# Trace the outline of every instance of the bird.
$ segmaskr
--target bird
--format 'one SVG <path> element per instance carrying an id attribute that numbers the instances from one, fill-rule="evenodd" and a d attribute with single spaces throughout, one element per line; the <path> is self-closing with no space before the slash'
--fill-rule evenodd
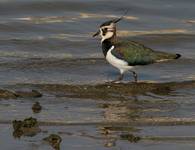
<path id="1" fill-rule="evenodd" d="M 141 66 L 168 61 L 170 60 L 179 59 L 181 56 L 181 54 L 176 54 L 159 51 L 154 50 L 138 42 L 125 40 L 119 41 L 116 37 L 116 25 L 119 21 L 123 19 L 123 15 L 122 17 L 110 20 L 103 23 L 99 26 L 99 30 L 94 34 L 93 33 L 93 37 L 95 37 L 99 35 L 101 36 L 101 41 L 102 51 L 104 56 L 109 63 L 116 68 L 119 69 L 120 73 L 119 77 L 116 80 L 110 81 L 114 83 L 120 82 L 123 79 L 124 75 L 128 71 L 132 73 L 134 78 L 134 82 L 138 82 L 138 76 L 136 72 L 132 69 L 136 66 Z"/>

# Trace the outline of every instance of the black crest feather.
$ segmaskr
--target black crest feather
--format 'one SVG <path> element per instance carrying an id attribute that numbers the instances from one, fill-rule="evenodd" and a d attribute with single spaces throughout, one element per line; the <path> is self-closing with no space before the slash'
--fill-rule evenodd
<path id="1" fill-rule="evenodd" d="M 107 26 L 111 24 L 112 23 L 116 23 L 123 19 L 124 17 L 128 12 L 128 10 L 126 10 L 124 14 L 119 18 L 116 18 L 105 22 L 100 25 L 100 27 L 105 26 Z"/>

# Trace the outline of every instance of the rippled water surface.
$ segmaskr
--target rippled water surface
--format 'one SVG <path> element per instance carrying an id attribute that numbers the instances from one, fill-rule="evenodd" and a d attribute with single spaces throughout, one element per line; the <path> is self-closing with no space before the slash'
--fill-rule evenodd
<path id="1" fill-rule="evenodd" d="M 191 0 L 163 0 L 103 0 L 38 0 L 0 0 L 0 88 L 15 91 L 23 91 L 38 90 L 44 96 L 37 98 L 26 97 L 22 98 L 0 99 L 0 145 L 5 150 L 23 149 L 28 150 L 36 149 L 45 150 L 53 148 L 41 140 L 52 132 L 59 135 L 63 138 L 60 146 L 62 150 L 66 149 L 101 150 L 105 149 L 122 150 L 132 149 L 139 150 L 145 149 L 156 150 L 171 149 L 175 150 L 194 149 L 195 129 L 195 52 L 195 2 Z M 129 83 L 132 79 L 131 73 L 125 75 L 124 84 L 110 84 L 105 82 L 115 79 L 119 72 L 107 63 L 103 57 L 99 38 L 92 38 L 93 33 L 97 31 L 99 25 L 103 22 L 123 15 L 126 10 L 129 10 L 124 19 L 117 24 L 117 35 L 121 40 L 126 39 L 140 42 L 152 49 L 181 54 L 182 58 L 178 60 L 134 68 L 139 76 L 140 84 Z M 16 119 L 21 120 L 31 116 L 37 118 L 40 123 L 41 132 L 32 137 L 24 136 L 17 138 L 13 136 L 13 128 L 11 122 Z M 42 106 L 42 112 L 33 114 L 31 107 L 37 100 Z"/>

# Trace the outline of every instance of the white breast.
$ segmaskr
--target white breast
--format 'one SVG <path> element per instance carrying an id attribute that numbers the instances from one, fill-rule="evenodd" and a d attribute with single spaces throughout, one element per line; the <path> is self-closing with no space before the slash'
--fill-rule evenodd
<path id="1" fill-rule="evenodd" d="M 129 66 L 127 62 L 123 60 L 119 59 L 113 55 L 112 54 L 111 52 L 114 48 L 114 46 L 112 46 L 107 53 L 106 58 L 106 59 L 110 64 L 119 69 L 121 73 L 123 73 L 131 69 L 132 67 L 133 66 Z"/>

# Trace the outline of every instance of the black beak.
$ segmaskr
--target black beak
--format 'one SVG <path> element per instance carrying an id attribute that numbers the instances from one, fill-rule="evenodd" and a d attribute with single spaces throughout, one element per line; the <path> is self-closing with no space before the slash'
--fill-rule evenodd
<path id="1" fill-rule="evenodd" d="M 93 33 L 93 37 L 98 36 L 100 33 L 99 29 L 94 35 Z"/>

